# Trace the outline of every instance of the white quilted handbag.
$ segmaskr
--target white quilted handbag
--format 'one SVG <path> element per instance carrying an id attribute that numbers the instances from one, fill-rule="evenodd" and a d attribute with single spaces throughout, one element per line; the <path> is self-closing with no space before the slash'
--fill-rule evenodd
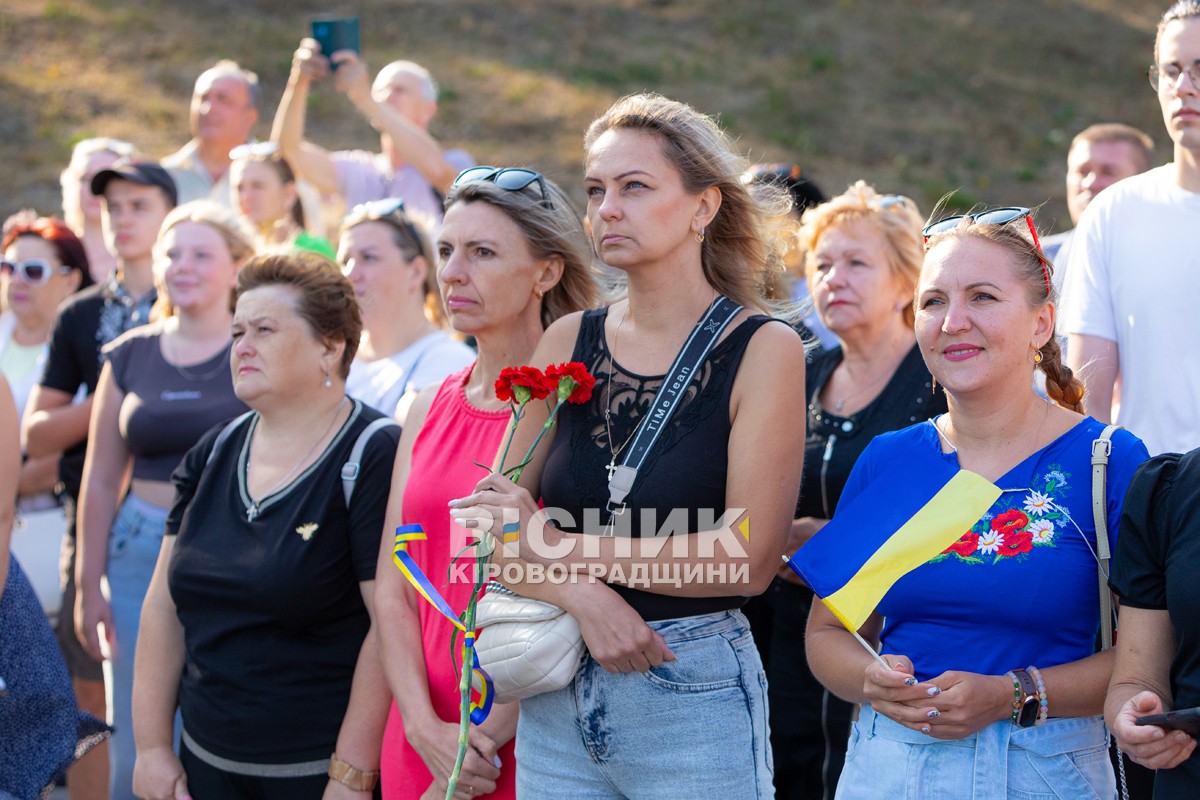
<path id="1" fill-rule="evenodd" d="M 573 679 L 583 655 L 584 645 L 578 622 L 566 611 L 552 604 L 519 595 L 496 581 L 491 581 L 477 606 L 476 617 L 477 638 L 475 647 L 483 670 L 493 679 L 496 703 L 511 702 L 564 687 Z"/>

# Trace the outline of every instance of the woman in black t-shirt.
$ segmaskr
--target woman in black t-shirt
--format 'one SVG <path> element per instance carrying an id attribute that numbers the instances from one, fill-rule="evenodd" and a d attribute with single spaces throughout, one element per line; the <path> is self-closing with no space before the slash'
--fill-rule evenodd
<path id="1" fill-rule="evenodd" d="M 804 395 L 802 340 L 785 324 L 771 324 L 759 291 L 768 268 L 781 264 L 766 221 L 788 203 L 782 191 L 768 185 L 751 192 L 739 179 L 746 167 L 714 122 L 688 106 L 654 95 L 634 95 L 619 101 L 591 125 L 586 138 L 585 185 L 593 244 L 601 260 L 627 274 L 628 298 L 596 312 L 569 315 L 549 326 L 531 362 L 537 366 L 570 360 L 585 362 L 597 380 L 590 402 L 563 408 L 552 444 L 539 450 L 516 486 L 502 476 L 490 476 L 452 512 L 471 528 L 518 508 L 522 521 L 520 558 L 503 564 L 505 583 L 528 562 L 570 572 L 565 584 L 533 583 L 534 569 L 512 588 L 567 608 L 579 621 L 588 654 L 567 687 L 522 700 L 516 747 L 518 796 L 583 796 L 764 798 L 774 796 L 767 738 L 765 677 L 740 605 L 769 586 L 779 564 L 799 486 L 804 426 L 795 401 Z M 644 461 L 618 515 L 608 511 L 609 478 L 643 421 L 656 419 L 660 403 L 673 395 L 682 399 Z M 716 337 L 715 346 L 688 376 L 667 381 L 670 368 L 688 337 Z M 723 295 L 741 306 L 721 335 L 696 322 Z M 548 413 L 533 402 L 518 430 L 512 452 L 525 453 Z M 536 520 L 539 495 L 562 528 L 543 528 Z"/>
<path id="2" fill-rule="evenodd" d="M 1200 584 L 1196 580 L 1196 567 L 1200 559 L 1200 448 L 1185 455 L 1167 454 L 1154 457 L 1141 465 L 1130 484 L 1120 523 L 1118 542 L 1112 565 L 1110 585 L 1121 601 L 1115 663 L 1105 707 L 1106 720 L 1120 748 L 1136 762 L 1154 770 L 1154 800 L 1184 800 L 1200 796 L 1200 759 L 1195 755 L 1197 743 L 1193 735 L 1168 725 L 1137 726 L 1137 717 L 1200 706 Z"/>
<path id="3" fill-rule="evenodd" d="M 187 455 L 173 477 L 178 491 L 144 609 L 137 657 L 134 726 L 138 747 L 135 789 L 141 798 L 176 798 L 189 790 L 199 797 L 223 798 L 369 796 L 377 781 L 380 739 L 389 699 L 370 630 L 375 566 L 399 428 L 384 416 L 345 396 L 344 384 L 362 327 L 351 285 L 330 260 L 312 253 L 252 258 L 239 273 L 231 359 L 235 393 L 253 410 L 232 425 L 210 431 Z M 172 751 L 171 721 L 178 705 L 183 723 L 181 754 Z M 360 438 L 366 444 L 357 460 L 353 453 Z M 381 419 L 387 427 L 376 432 L 370 426 Z"/>
<path id="4" fill-rule="evenodd" d="M 882 196 L 861 180 L 831 200 L 805 212 L 800 237 L 808 283 L 821 322 L 838 337 L 839 346 L 813 355 L 807 366 L 805 468 L 786 554 L 791 555 L 832 517 L 851 469 L 872 438 L 947 411 L 944 394 L 935 388 L 916 344 L 913 329 L 913 292 L 923 259 L 922 220 L 913 201 L 897 195 Z M 771 733 L 778 798 L 832 797 L 845 758 L 852 707 L 831 694 L 811 675 L 804 653 L 804 630 L 814 593 L 785 565 L 767 592 L 749 602 L 746 611 L 767 671 L 771 710 Z"/>

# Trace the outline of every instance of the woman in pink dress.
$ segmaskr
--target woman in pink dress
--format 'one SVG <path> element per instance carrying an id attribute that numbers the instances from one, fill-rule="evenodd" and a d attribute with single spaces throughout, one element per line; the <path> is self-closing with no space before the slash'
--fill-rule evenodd
<path id="1" fill-rule="evenodd" d="M 420 393 L 404 423 L 388 510 L 387 531 L 401 524 L 420 523 L 429 539 L 412 543 L 409 552 L 455 611 L 465 608 L 472 589 L 471 558 L 459 560 L 462 568 L 449 575 L 453 558 L 467 542 L 462 528 L 450 525 L 448 500 L 470 493 L 483 473 L 472 463 L 492 464 L 512 418 L 507 404 L 496 399 L 493 386 L 503 368 L 527 363 L 547 324 L 566 313 L 594 306 L 598 299 L 591 252 L 581 221 L 560 189 L 535 171 L 516 169 L 472 168 L 459 176 L 448 195 L 446 216 L 437 242 L 439 286 L 452 328 L 477 339 L 479 355 L 474 364 Z M 459 691 L 451 649 L 452 624 L 416 595 L 392 562 L 392 537 L 385 534 L 377 574 L 376 600 L 384 668 L 395 699 L 385 732 L 381 763 L 383 793 L 388 799 L 444 797 L 458 747 Z M 516 731 L 517 704 L 495 705 L 485 724 L 470 729 L 470 747 L 454 797 L 515 798 L 515 763 L 511 744 Z"/>

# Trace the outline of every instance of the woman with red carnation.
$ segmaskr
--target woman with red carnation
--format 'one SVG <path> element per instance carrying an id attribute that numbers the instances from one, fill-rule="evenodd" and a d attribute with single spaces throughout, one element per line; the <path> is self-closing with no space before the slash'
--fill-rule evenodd
<path id="1" fill-rule="evenodd" d="M 504 174 L 523 173 L 530 178 L 521 187 L 479 169 L 462 174 L 449 191 L 444 222 L 437 241 L 437 278 L 449 321 L 457 332 L 474 337 L 479 347 L 475 363 L 420 393 L 404 423 L 389 502 L 386 531 L 407 523 L 420 523 L 429 539 L 411 544 L 410 554 L 453 609 L 464 608 L 472 592 L 474 557 L 454 558 L 468 542 L 460 527 L 451 528 L 448 501 L 471 491 L 484 472 L 477 465 L 491 463 L 512 420 L 509 402 L 524 393 L 540 401 L 556 387 L 536 368 L 517 366 L 528 363 L 546 326 L 565 313 L 595 306 L 598 296 L 590 249 L 579 217 L 557 185 L 532 171 L 508 170 Z M 377 573 L 376 603 L 379 610 L 383 665 L 395 699 L 385 733 L 381 764 L 383 794 L 390 799 L 444 797 L 458 748 L 459 695 L 451 624 L 416 594 L 392 563 L 393 537 L 385 535 Z M 455 796 L 514 798 L 516 765 L 512 745 L 517 715 L 516 705 L 496 705 L 485 725 L 470 728 L 470 745 Z"/>
<path id="2" fill-rule="evenodd" d="M 812 671 L 836 696 L 864 706 L 853 728 L 837 795 L 839 799 L 928 796 L 981 799 L 1018 797 L 1112 798 L 1116 792 L 1101 712 L 1113 661 L 1111 652 L 1094 653 L 1100 617 L 1096 524 L 1093 517 L 1092 446 L 1106 426 L 1082 413 L 1083 387 L 1063 363 L 1055 329 L 1056 301 L 1049 263 L 1041 252 L 1032 219 L 1026 209 L 1001 209 L 943 220 L 926 228 L 925 258 L 915 295 L 915 336 L 930 372 L 947 393 L 948 413 L 872 440 L 855 465 L 840 498 L 839 512 L 871 487 L 872 495 L 895 468 L 933 475 L 944 463 L 979 474 L 1001 490 L 1000 496 L 972 527 L 936 557 L 897 580 L 859 633 L 878 643 L 889 670 L 863 648 L 823 604 L 814 604 L 808 624 L 807 653 Z M 1108 540 L 1115 543 L 1123 499 L 1136 467 L 1148 456 L 1144 444 L 1131 433 L 1119 430 L 1112 435 L 1104 497 Z M 1051 403 L 1034 393 L 1033 371 L 1044 372 Z"/>
<path id="3" fill-rule="evenodd" d="M 520 700 L 518 795 L 525 797 L 773 798 L 765 675 L 741 605 L 774 579 L 791 525 L 804 453 L 804 346 L 796 331 L 770 317 L 761 289 L 770 270 L 783 267 L 769 223 L 789 201 L 783 191 L 770 185 L 747 187 L 740 178 L 747 166 L 715 122 L 688 106 L 653 94 L 622 98 L 591 125 L 585 139 L 585 187 L 593 245 L 602 261 L 627 275 L 628 297 L 604 309 L 569 316 L 548 328 L 532 363 L 582 362 L 597 380 L 589 403 L 562 407 L 551 444 L 540 448 L 516 485 L 494 474 L 456 504 L 455 515 L 474 530 L 516 508 L 522 520 L 519 560 L 505 563 L 505 584 L 521 565 L 565 567 L 571 574 L 564 584 L 513 581 L 510 589 L 566 608 L 579 622 L 587 653 L 568 686 Z M 639 431 L 663 431 L 644 456 L 624 497 L 613 504 L 610 492 L 633 463 L 626 461 Z M 524 453 L 547 417 L 535 403 L 518 429 L 513 449 Z M 682 371 L 673 364 L 696 341 L 713 342 L 706 354 L 686 355 Z M 540 526 L 536 501 L 540 496 L 560 527 Z M 660 408 L 679 397 L 674 413 L 663 424 Z"/>

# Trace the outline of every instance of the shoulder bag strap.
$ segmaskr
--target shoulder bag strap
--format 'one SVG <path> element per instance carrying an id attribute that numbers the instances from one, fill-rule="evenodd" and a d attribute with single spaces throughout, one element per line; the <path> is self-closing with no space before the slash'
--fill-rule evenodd
<path id="1" fill-rule="evenodd" d="M 607 510 L 613 514 L 623 513 L 625 499 L 633 487 L 638 471 L 685 395 L 693 375 L 697 372 L 722 333 L 743 307 L 723 296 L 719 296 L 709 307 L 685 342 L 648 410 L 640 422 L 635 436 L 620 465 L 615 470 L 609 481 L 609 499 Z"/>
<path id="2" fill-rule="evenodd" d="M 256 412 L 253 411 L 247 411 L 228 422 L 217 436 L 205 462 L 205 467 L 212 461 L 227 439 L 229 439 L 238 426 Z"/>
<path id="3" fill-rule="evenodd" d="M 345 503 L 348 510 L 354 489 L 355 483 L 361 471 L 361 460 L 366 447 L 371 437 L 379 430 L 392 427 L 400 428 L 396 421 L 389 417 L 382 417 L 370 423 L 360 434 L 354 444 L 348 460 L 341 469 L 341 478 Z"/>
<path id="4" fill-rule="evenodd" d="M 1108 425 L 1092 445 L 1092 505 L 1096 534 L 1101 625 L 1102 649 L 1110 649 L 1113 644 L 1113 598 L 1108 585 L 1109 567 L 1111 556 L 1107 526 L 1106 501 L 1106 481 L 1108 460 L 1111 452 L 1111 438 L 1118 426 Z"/>

